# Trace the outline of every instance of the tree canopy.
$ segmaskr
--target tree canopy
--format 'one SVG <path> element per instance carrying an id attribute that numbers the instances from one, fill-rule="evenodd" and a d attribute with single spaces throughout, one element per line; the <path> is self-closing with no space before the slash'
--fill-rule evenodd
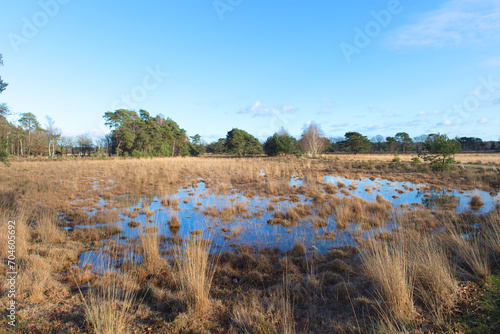
<path id="1" fill-rule="evenodd" d="M 426 157 L 425 159 L 433 164 L 435 168 L 442 169 L 449 169 L 451 164 L 454 163 L 454 159 L 455 158 L 451 157 L 457 153 L 461 152 L 461 146 L 459 141 L 457 138 L 453 139 L 447 138 L 449 137 L 445 134 L 436 133 L 438 134 L 432 134 L 428 136 L 424 144 L 424 148 L 429 151 L 431 155 Z"/>
<path id="2" fill-rule="evenodd" d="M 7 114 L 8 109 L 6 104 L 4 103 L 0 103 L 0 116 Z M 4 82 L 0 75 L 0 94 L 5 90 L 8 85 L 8 83 Z M 0 66 L 4 65 L 3 64 L 2 54 L 0 54 Z"/>
<path id="3" fill-rule="evenodd" d="M 402 153 L 406 153 L 407 150 L 412 150 L 413 148 L 414 143 L 413 141 L 408 134 L 409 133 L 404 132 L 400 132 L 396 134 L 394 138 L 400 145 L 400 149 L 404 152 Z"/>
<path id="4" fill-rule="evenodd" d="M 263 145 L 264 153 L 269 156 L 285 155 L 294 153 L 297 149 L 297 140 L 293 137 L 288 134 L 283 128 L 280 133 L 276 133 L 272 136 L 268 137 Z"/>
<path id="5" fill-rule="evenodd" d="M 314 157 L 322 153 L 328 149 L 330 144 L 329 140 L 325 136 L 319 124 L 312 122 L 306 126 L 298 142 L 298 146 L 303 153 L 312 155 Z"/>
<path id="6" fill-rule="evenodd" d="M 258 139 L 241 129 L 234 128 L 227 133 L 225 146 L 226 146 L 227 153 L 236 155 L 241 156 L 257 154 L 262 154 L 262 147 Z"/>
<path id="7" fill-rule="evenodd" d="M 113 112 L 106 112 L 104 116 L 105 122 L 111 129 L 111 152 L 120 155 L 149 156 L 184 156 L 193 153 L 197 155 L 202 154 L 198 142 L 193 144 L 190 142 L 185 130 L 179 127 L 178 124 L 169 118 L 165 119 L 163 116 L 159 115 L 153 118 L 146 110 L 140 110 L 138 116 L 137 112 L 125 109 L 120 109 Z"/>
<path id="8" fill-rule="evenodd" d="M 345 150 L 355 154 L 368 151 L 371 147 L 371 143 L 366 136 L 364 136 L 361 134 L 357 132 L 347 132 L 345 135 L 345 141 L 343 142 L 343 146 Z"/>
<path id="9" fill-rule="evenodd" d="M 6 137 L 4 135 L 4 131 L 2 131 L 0 138 L 0 162 L 2 162 L 7 165 L 9 164 L 8 159 L 9 155 L 8 148 L 8 141 Z M 0 120 L 2 123 L 6 123 L 3 118 L 4 115 L 6 115 L 8 110 L 6 104 L 2 103 L 0 103 L 0 117 L 3 117 Z M 4 82 L 0 75 L 0 94 L 5 90 L 8 84 Z M 0 65 L 3 65 L 2 53 L 1 55 L 0 53 Z M 4 126 L 8 128 L 8 123 L 7 121 L 7 125 L 2 124 L 1 129 L 3 130 Z"/>

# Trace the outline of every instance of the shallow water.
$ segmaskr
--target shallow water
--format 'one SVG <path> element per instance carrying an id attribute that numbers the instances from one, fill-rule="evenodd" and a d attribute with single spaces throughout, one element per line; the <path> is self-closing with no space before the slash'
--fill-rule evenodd
<path id="1" fill-rule="evenodd" d="M 443 196 L 450 196 L 456 199 L 456 206 L 455 210 L 457 213 L 469 211 L 472 211 L 478 214 L 483 214 L 492 210 L 498 202 L 500 195 L 492 196 L 487 192 L 478 189 L 471 191 L 463 191 L 455 189 L 438 189 L 430 188 L 424 184 L 414 184 L 410 182 L 393 182 L 386 180 L 381 180 L 377 179 L 373 180 L 366 178 L 354 180 L 347 179 L 336 176 L 325 176 L 323 181 L 335 184 L 340 181 L 348 186 L 353 183 L 357 185 L 357 189 L 353 191 L 348 190 L 352 195 L 360 197 L 365 200 L 370 201 L 374 201 L 379 193 L 386 199 L 390 201 L 395 208 L 401 205 L 410 205 L 413 203 L 423 204 L 427 209 L 440 209 Z M 469 203 L 473 195 L 479 195 L 484 203 L 482 207 L 477 210 L 470 209 Z M 365 191 L 366 188 L 372 188 L 371 194 Z M 396 191 L 402 189 L 403 193 Z M 344 197 L 343 193 L 338 196 Z M 392 197 L 397 195 L 397 199 Z M 448 202 L 445 198 L 443 202 Z M 431 197 L 425 197 L 426 194 Z"/>
<path id="2" fill-rule="evenodd" d="M 324 252 L 333 247 L 357 244 L 355 238 L 359 237 L 364 238 L 385 231 L 391 231 L 395 224 L 389 222 L 385 227 L 363 230 L 357 225 L 352 223 L 344 230 L 337 230 L 335 222 L 335 214 L 329 217 L 325 228 L 314 229 L 311 219 L 303 218 L 293 227 L 285 228 L 280 225 L 268 225 L 267 220 L 274 217 L 274 212 L 268 212 L 266 208 L 270 202 L 269 198 L 257 196 L 250 199 L 245 197 L 242 192 L 234 190 L 227 195 L 212 195 L 203 182 L 199 182 L 196 187 L 183 188 L 170 198 L 179 200 L 179 211 L 163 206 L 159 198 L 142 198 L 135 196 L 121 196 L 113 200 L 127 206 L 127 211 L 132 211 L 136 208 L 147 209 L 154 212 L 153 216 L 147 217 L 139 211 L 138 216 L 133 219 L 121 214 L 123 220 L 115 224 L 123 229 L 122 233 L 111 238 L 117 244 L 128 244 L 127 240 L 136 238 L 140 230 L 152 226 L 158 226 L 158 234 L 170 237 L 191 238 L 191 231 L 201 230 L 204 237 L 213 240 L 212 250 L 230 249 L 242 244 L 246 244 L 258 248 L 278 248 L 282 251 L 288 251 L 298 242 L 315 251 Z M 488 193 L 480 190 L 468 191 L 431 189 L 425 185 L 406 182 L 392 182 L 385 180 L 371 180 L 367 178 L 352 180 L 336 176 L 325 176 L 322 181 L 336 185 L 341 182 L 348 186 L 354 183 L 358 188 L 349 191 L 349 197 L 355 196 L 374 202 L 379 194 L 392 203 L 395 210 L 402 205 L 421 204 L 429 209 L 438 210 L 450 202 L 456 205 L 454 210 L 458 213 L 468 211 L 483 214 L 491 210 L 498 202 L 500 195 L 492 196 Z M 226 222 L 219 218 L 213 218 L 203 214 L 203 210 L 208 207 L 216 207 L 220 209 L 241 203 L 248 209 L 248 217 L 239 216 Z M 82 263 L 97 263 L 103 261 L 107 263 L 107 259 L 93 251 L 82 253 L 80 259 Z M 470 198 L 477 193 L 485 204 L 478 210 L 471 210 L 469 206 Z M 291 176 L 283 181 L 293 186 L 299 186 L 314 181 Z M 180 221 L 180 229 L 172 232 L 167 223 L 174 213 Z M 286 200 L 273 204 L 277 210 L 284 211 L 286 207 L 296 205 Z M 326 232 L 333 232 L 336 236 L 332 239 L 317 239 Z M 131 228 L 127 225 L 131 220 L 141 223 L 141 227 Z M 300 203 L 312 203 L 300 194 Z M 343 197 L 347 196 L 338 191 L 336 196 Z M 188 202 L 184 204 L 184 198 L 189 198 Z M 100 206 L 109 201 L 102 200 Z M 223 228 L 231 230 L 224 233 Z M 371 193 L 366 191 L 367 188 L 371 189 Z M 148 222 L 151 218 L 155 223 Z"/>

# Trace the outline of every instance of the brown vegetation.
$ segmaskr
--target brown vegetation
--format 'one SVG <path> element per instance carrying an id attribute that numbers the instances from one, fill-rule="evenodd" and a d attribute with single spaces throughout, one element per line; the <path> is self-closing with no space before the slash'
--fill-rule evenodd
<path id="1" fill-rule="evenodd" d="M 42 161 L 14 160 L 10 169 L 1 166 L 0 201 L 0 230 L 5 231 L 8 220 L 16 220 L 16 244 L 19 315 L 22 320 L 20 332 L 166 332 L 170 333 L 201 332 L 226 333 L 230 332 L 287 333 L 302 330 L 313 332 L 354 332 L 354 326 L 360 332 L 403 330 L 411 327 L 414 332 L 440 331 L 448 327 L 462 301 L 458 289 L 459 283 L 486 285 L 500 253 L 499 207 L 483 216 L 473 213 L 455 214 L 448 202 L 432 211 L 417 204 L 396 209 L 379 194 L 373 203 L 354 196 L 339 198 L 338 191 L 357 190 L 355 185 L 323 183 L 323 175 L 331 174 L 357 178 L 402 180 L 433 185 L 450 185 L 468 189 L 477 187 L 491 191 L 499 189 L 498 170 L 460 168 L 437 174 L 421 166 L 410 166 L 402 154 L 402 162 L 395 167 L 381 161 L 371 163 L 341 155 L 339 159 L 253 158 L 248 160 L 223 158 L 126 159 Z M 206 205 L 199 208 L 230 239 L 228 248 L 218 255 L 219 250 L 199 236 L 184 241 L 173 232 L 179 229 L 179 200 L 172 196 L 179 187 L 195 185 L 200 177 L 214 194 L 235 194 L 236 199 L 225 206 Z M 244 217 L 266 217 L 266 210 L 272 213 L 268 223 L 282 225 L 284 233 L 294 232 L 294 226 L 314 226 L 318 244 L 346 232 L 355 237 L 358 245 L 334 248 L 322 253 L 313 247 L 306 248 L 299 235 L 290 251 L 237 244 L 237 239 L 246 232 Z M 120 266 L 104 274 L 79 263 L 81 253 L 88 249 L 120 257 Z M 142 213 L 155 222 L 140 228 L 138 238 L 116 237 L 122 232 L 116 224 L 122 212 L 140 221 Z M 171 217 L 168 224 L 173 233 L 168 237 L 157 234 L 163 221 L 147 208 L 157 195 Z M 253 210 L 249 198 L 256 196 L 269 197 L 269 205 Z M 0 258 L 8 257 L 7 236 L 3 231 L 0 235 Z M 353 223 L 360 232 L 321 230 L 330 224 L 341 230 Z M 385 232 L 368 239 L 361 232 L 380 226 Z M 1 302 L 6 303 L 7 284 L 3 281 Z M 184 200 L 202 204 L 203 198 L 194 196 Z M 290 186 L 290 174 L 303 185 Z M 203 235 L 208 227 L 193 231 L 192 235 Z M 2 262 L 1 273 L 7 272 Z"/>

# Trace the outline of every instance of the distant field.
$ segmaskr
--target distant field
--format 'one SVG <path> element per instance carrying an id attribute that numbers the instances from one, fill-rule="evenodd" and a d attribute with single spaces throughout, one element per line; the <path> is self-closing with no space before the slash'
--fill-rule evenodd
<path id="1" fill-rule="evenodd" d="M 463 164 L 475 164 L 496 165 L 500 165 L 500 153 L 460 153 L 455 156 L 456 161 Z M 394 160 L 394 154 L 390 153 L 378 154 L 345 154 L 341 153 L 339 154 L 334 153 L 325 155 L 326 159 L 330 159 L 338 157 L 340 160 L 351 161 L 381 161 L 386 162 Z M 416 152 L 409 154 L 400 154 L 399 156 L 402 161 L 411 161 L 412 158 L 417 156 Z"/>

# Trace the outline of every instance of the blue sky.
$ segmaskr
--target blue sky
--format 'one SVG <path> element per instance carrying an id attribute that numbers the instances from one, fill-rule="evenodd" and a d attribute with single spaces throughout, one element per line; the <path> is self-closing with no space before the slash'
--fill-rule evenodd
<path id="1" fill-rule="evenodd" d="M 243 0 L 163 1 L 120 1 L 68 0 L 14 1 L 0 0 L 0 48 L 4 61 L 0 74 L 9 85 L 0 97 L 0 102 L 8 103 L 13 113 L 33 112 L 44 125 L 48 114 L 65 135 L 88 133 L 98 137 L 107 131 L 102 117 L 104 113 L 122 107 L 147 110 L 153 115 L 162 114 L 173 119 L 191 135 L 198 133 L 208 142 L 224 136 L 233 127 L 241 128 L 262 139 L 284 126 L 292 135 L 299 136 L 305 124 L 312 121 L 319 123 L 328 138 L 342 136 L 348 131 L 358 131 L 370 137 L 380 134 L 385 137 L 404 130 L 414 137 L 426 133 L 439 132 L 454 136 L 476 136 L 500 141 L 500 0 L 420 0 L 350 1 L 346 0 L 284 1 Z"/>

